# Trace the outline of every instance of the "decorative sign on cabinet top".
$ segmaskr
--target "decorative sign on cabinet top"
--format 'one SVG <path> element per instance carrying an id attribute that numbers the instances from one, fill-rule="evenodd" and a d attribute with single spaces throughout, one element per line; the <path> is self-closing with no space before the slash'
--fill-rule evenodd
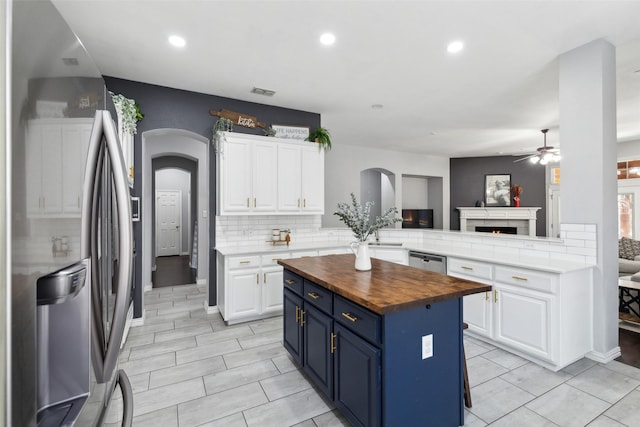
<path id="1" fill-rule="evenodd" d="M 265 128 L 266 124 L 258 121 L 256 117 L 223 109 L 219 111 L 214 110 L 210 110 L 210 115 L 225 118 L 231 120 L 233 123 L 243 127 L 252 128 L 258 127 Z"/>

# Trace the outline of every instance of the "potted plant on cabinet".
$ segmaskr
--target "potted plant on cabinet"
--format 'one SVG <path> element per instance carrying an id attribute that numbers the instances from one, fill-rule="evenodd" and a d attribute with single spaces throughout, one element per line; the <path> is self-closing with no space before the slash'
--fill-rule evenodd
<path id="1" fill-rule="evenodd" d="M 310 133 L 306 140 L 318 143 L 319 144 L 319 148 L 323 149 L 327 151 L 331 150 L 332 146 L 331 137 L 329 132 L 326 128 L 318 127 L 314 132 Z"/>

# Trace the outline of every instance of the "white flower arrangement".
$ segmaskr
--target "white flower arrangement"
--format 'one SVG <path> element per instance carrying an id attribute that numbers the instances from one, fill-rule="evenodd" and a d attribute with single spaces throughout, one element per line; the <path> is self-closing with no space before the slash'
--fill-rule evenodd
<path id="1" fill-rule="evenodd" d="M 117 95 L 110 91 L 109 92 L 113 101 L 123 132 L 133 135 L 137 133 L 137 121 L 141 120 L 144 116 L 140 112 L 138 107 L 133 99 L 129 99 L 119 94 Z"/>
<path id="2" fill-rule="evenodd" d="M 371 201 L 366 202 L 363 208 L 353 192 L 351 196 L 352 201 L 351 205 L 344 202 L 338 202 L 338 210 L 333 214 L 337 216 L 353 231 L 355 237 L 359 242 L 363 242 L 367 240 L 369 236 L 382 228 L 401 221 L 403 219 L 393 216 L 399 212 L 395 206 L 388 209 L 380 216 L 376 217 L 375 221 L 371 225 L 369 221 L 370 217 L 370 208 L 374 203 Z"/>

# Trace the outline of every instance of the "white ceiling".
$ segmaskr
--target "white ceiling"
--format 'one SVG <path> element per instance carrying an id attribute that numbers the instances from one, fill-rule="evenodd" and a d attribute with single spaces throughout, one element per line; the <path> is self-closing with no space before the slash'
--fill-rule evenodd
<path id="1" fill-rule="evenodd" d="M 346 1 L 84 0 L 52 0 L 105 75 L 244 100 L 320 113 L 323 125 L 331 131 L 334 144 L 362 145 L 453 157 L 527 153 L 542 145 L 541 128 L 550 128 L 547 144 L 558 146 L 558 55 L 601 37 L 617 47 L 618 93 L 618 141 L 640 140 L 640 1 Z M 446 44 L 455 39 L 465 40 L 465 50 L 454 57 L 446 52 Z M 167 37 L 176 33 L 186 38 L 187 46 L 181 50 L 168 45 Z M 319 37 L 324 31 L 332 31 L 338 39 L 333 47 L 320 46 Z M 249 93 L 254 86 L 278 92 L 271 98 Z M 383 109 L 372 109 L 371 104 L 384 104 Z"/>

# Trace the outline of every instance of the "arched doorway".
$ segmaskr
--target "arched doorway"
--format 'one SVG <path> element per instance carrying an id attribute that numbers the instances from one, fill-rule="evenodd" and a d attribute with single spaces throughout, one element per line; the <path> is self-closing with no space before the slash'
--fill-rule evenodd
<path id="1" fill-rule="evenodd" d="M 153 185 L 153 159 L 170 156 L 188 159 L 197 164 L 197 194 L 194 195 L 196 208 L 196 215 L 198 226 L 198 239 L 196 247 L 197 255 L 197 271 L 196 284 L 207 284 L 207 301 L 203 302 L 203 306 L 207 306 L 208 296 L 211 291 L 211 283 L 209 276 L 209 207 L 209 139 L 189 131 L 178 129 L 155 129 L 142 133 L 142 198 L 141 207 L 142 219 L 141 278 L 143 290 L 151 288 L 151 275 L 154 256 L 153 217 L 154 190 Z M 142 292 L 141 304 L 144 308 L 144 292 Z"/>

